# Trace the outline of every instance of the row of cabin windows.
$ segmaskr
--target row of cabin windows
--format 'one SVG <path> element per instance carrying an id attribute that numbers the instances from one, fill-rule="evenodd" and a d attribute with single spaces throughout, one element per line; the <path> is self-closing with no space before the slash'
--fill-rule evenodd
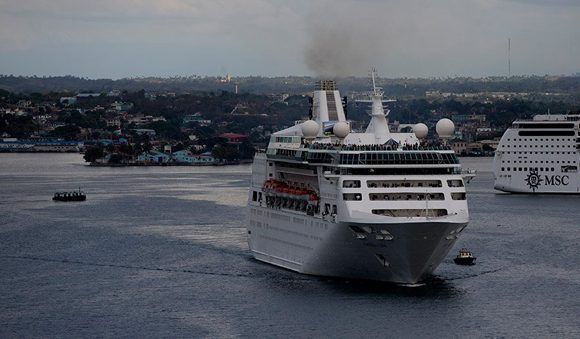
<path id="1" fill-rule="evenodd" d="M 398 201 L 402 200 L 409 201 L 442 200 L 445 200 L 443 193 L 373 193 L 369 194 L 369 201 Z M 348 201 L 362 201 L 362 195 L 359 193 L 343 193 L 343 200 Z M 459 192 L 457 193 L 451 193 L 452 200 L 466 200 L 466 192 Z"/>
<path id="2" fill-rule="evenodd" d="M 431 193 L 427 194 L 423 193 L 390 193 L 388 194 L 374 193 L 369 194 L 369 198 L 371 201 L 382 200 L 411 200 L 415 201 L 432 200 L 444 200 L 444 193 Z"/>
<path id="3" fill-rule="evenodd" d="M 541 163 L 543 164 L 544 162 L 543 160 L 537 161 L 539 160 L 528 160 L 530 161 L 524 160 L 514 160 L 513 163 Z M 550 161 L 546 160 L 545 162 L 546 164 L 551 163 L 558 163 L 556 164 L 563 163 L 577 163 L 574 161 L 558 161 L 560 160 L 553 161 L 555 160 Z M 502 160 L 502 163 L 512 163 L 510 160 Z"/>
<path id="4" fill-rule="evenodd" d="M 373 214 L 391 217 L 433 217 L 444 216 L 448 215 L 448 211 L 445 209 L 373 209 L 372 212 Z"/>
<path id="5" fill-rule="evenodd" d="M 427 167 L 417 168 L 412 167 L 396 168 L 366 168 L 340 168 L 340 175 L 374 176 L 379 175 L 383 176 L 386 175 L 403 175 L 407 176 L 414 175 L 442 175 L 461 174 L 461 167 L 443 167 L 431 168 Z"/>
<path id="6" fill-rule="evenodd" d="M 575 136 L 575 134 L 574 130 L 555 130 L 557 131 L 551 130 L 553 131 L 545 130 L 521 130 L 517 132 L 519 136 L 544 136 L 542 137 L 551 136 Z"/>
<path id="7" fill-rule="evenodd" d="M 526 172 L 528 171 L 528 167 L 516 167 L 510 168 L 512 167 L 505 167 L 507 168 L 502 167 L 501 170 L 502 171 L 521 171 Z M 529 168 L 530 170 L 539 171 L 537 170 L 542 171 L 554 172 L 555 170 L 555 168 L 541 167 L 535 167 L 533 168 L 531 167 Z"/>
<path id="8" fill-rule="evenodd" d="M 279 149 L 276 149 L 276 155 L 284 156 L 289 157 L 295 157 L 297 153 L 297 151 L 295 150 Z"/>
<path id="9" fill-rule="evenodd" d="M 563 173 L 576 173 L 578 170 L 578 166 L 570 165 L 563 165 L 559 170 Z M 556 168 L 549 167 L 551 168 L 545 167 L 530 167 L 529 169 L 535 171 L 543 171 L 554 172 Z M 513 171 L 522 171 L 527 172 L 529 167 L 515 167 L 514 166 Z M 503 167 L 502 166 L 501 171 L 511 171 L 509 166 L 508 168 Z"/>
<path id="10" fill-rule="evenodd" d="M 371 153 L 349 154 L 340 154 L 340 164 L 353 165 L 368 165 L 391 164 L 457 164 L 459 161 L 456 155 L 452 153 L 425 153 L 403 152 L 401 153 Z"/>
<path id="11" fill-rule="evenodd" d="M 301 141 L 301 137 L 285 136 L 276 136 L 274 139 L 275 142 L 282 143 L 300 143 Z"/>
<path id="12" fill-rule="evenodd" d="M 367 188 L 374 188 L 381 187 L 385 188 L 410 187 L 442 187 L 442 184 L 440 180 L 367 180 Z"/>
<path id="13" fill-rule="evenodd" d="M 516 151 L 511 152 L 509 151 L 504 152 L 507 154 L 547 154 L 556 154 L 558 155 L 563 154 L 561 155 L 568 154 L 572 154 L 577 153 L 573 151 L 571 152 L 541 152 L 536 151 L 532 152 L 531 150 L 530 152 L 522 151 L 524 152 L 520 151 L 516 152 Z"/>
<path id="14" fill-rule="evenodd" d="M 547 139 L 546 137 L 545 141 L 543 138 L 537 139 L 539 138 L 529 138 L 531 139 L 524 138 L 522 139 L 518 138 L 514 138 L 513 141 L 520 142 L 526 142 L 537 141 L 544 142 L 554 141 L 559 142 L 572 141 L 575 139 L 573 138 L 564 138 L 560 140 L 559 138 L 553 139 Z M 510 137 L 509 139 L 508 137 L 507 141 L 511 141 Z"/>
<path id="15" fill-rule="evenodd" d="M 505 145 L 502 147 L 509 148 L 555 148 L 574 148 L 575 146 L 571 144 L 569 145 L 561 145 L 557 144 L 559 145 Z"/>
<path id="16" fill-rule="evenodd" d="M 332 163 L 332 156 L 330 153 L 316 152 L 310 152 L 308 153 L 307 154 L 307 159 L 309 162 L 318 163 Z"/>
<path id="17" fill-rule="evenodd" d="M 528 129 L 570 129 L 574 128 L 574 123 L 564 122 L 514 122 L 513 125 L 515 128 Z"/>
<path id="18" fill-rule="evenodd" d="M 411 187 L 442 187 L 442 183 L 441 180 L 367 180 L 367 188 L 388 188 Z M 361 180 L 343 180 L 343 188 L 361 188 Z M 459 179 L 452 180 L 447 180 L 448 187 L 464 187 L 463 181 Z"/>

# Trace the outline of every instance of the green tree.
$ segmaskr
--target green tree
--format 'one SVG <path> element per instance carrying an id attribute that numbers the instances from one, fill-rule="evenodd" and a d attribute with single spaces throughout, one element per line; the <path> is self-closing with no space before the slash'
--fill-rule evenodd
<path id="1" fill-rule="evenodd" d="M 105 150 L 109 153 L 111 153 L 115 151 L 115 148 L 113 144 L 111 143 L 112 144 L 108 144 L 105 146 Z"/>
<path id="2" fill-rule="evenodd" d="M 177 152 L 185 149 L 185 147 L 183 143 L 181 142 L 179 142 L 172 147 L 172 152 Z"/>
<path id="3" fill-rule="evenodd" d="M 108 163 L 111 164 L 119 164 L 123 163 L 123 159 L 124 159 L 122 155 L 117 153 L 112 153 L 110 157 Z"/>
<path id="4" fill-rule="evenodd" d="M 66 125 L 64 126 L 60 126 L 56 128 L 52 131 L 50 132 L 50 136 L 58 138 L 62 138 L 66 140 L 77 140 L 77 136 L 80 132 L 80 128 L 78 126 L 74 125 Z"/>
<path id="5" fill-rule="evenodd" d="M 245 141 L 239 145 L 239 155 L 241 159 L 252 159 L 254 155 L 255 151 L 255 149 L 252 144 L 248 141 Z"/>
<path id="6" fill-rule="evenodd" d="M 92 163 L 101 158 L 105 155 L 104 154 L 102 146 L 96 146 L 92 147 L 87 147 L 87 148 L 83 157 L 86 162 Z"/>
<path id="7" fill-rule="evenodd" d="M 229 161 L 233 161 L 238 159 L 240 158 L 240 154 L 236 146 L 235 145 L 225 144 L 217 144 L 212 150 L 212 155 L 217 158 L 221 159 L 225 159 Z"/>
<path id="8" fill-rule="evenodd" d="M 32 118 L 28 116 L 21 116 L 5 115 L 0 117 L 0 134 L 6 133 L 13 137 L 20 138 L 27 138 L 36 130 L 36 126 Z"/>

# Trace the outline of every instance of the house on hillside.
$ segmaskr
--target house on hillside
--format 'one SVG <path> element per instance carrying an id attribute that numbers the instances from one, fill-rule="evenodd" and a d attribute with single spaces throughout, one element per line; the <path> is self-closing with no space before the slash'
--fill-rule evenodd
<path id="1" fill-rule="evenodd" d="M 134 106 L 134 104 L 129 102 L 119 102 L 115 101 L 111 106 L 115 111 L 120 112 L 125 112 L 131 110 Z"/>
<path id="2" fill-rule="evenodd" d="M 455 139 L 450 141 L 450 145 L 456 154 L 461 155 L 462 155 L 466 154 L 467 150 L 467 146 L 468 146 L 467 142 L 459 139 Z"/>
<path id="3" fill-rule="evenodd" d="M 212 122 L 212 121 L 208 119 L 204 119 L 202 115 L 199 112 L 191 115 L 186 115 L 183 119 L 183 123 L 186 124 L 190 123 L 194 123 L 200 126 L 209 126 Z"/>
<path id="4" fill-rule="evenodd" d="M 64 105 L 72 105 L 76 104 L 77 100 L 77 98 L 75 97 L 61 97 L 59 100 L 60 103 Z"/>
<path id="5" fill-rule="evenodd" d="M 221 137 L 219 138 L 225 139 L 227 143 L 232 144 L 239 144 L 247 140 L 248 140 L 248 136 L 243 134 L 229 133 L 224 133 L 218 136 Z"/>

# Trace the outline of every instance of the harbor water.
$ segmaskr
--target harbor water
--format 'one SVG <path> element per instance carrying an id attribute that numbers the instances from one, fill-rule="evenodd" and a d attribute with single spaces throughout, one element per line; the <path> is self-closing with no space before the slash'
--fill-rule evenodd
<path id="1" fill-rule="evenodd" d="M 467 187 L 471 221 L 453 250 L 435 272 L 435 276 L 424 286 L 412 288 L 370 282 L 307 276 L 255 261 L 249 252 L 246 240 L 246 204 L 250 165 L 215 167 L 134 167 L 114 168 L 86 166 L 79 154 L 0 154 L 0 337 L 237 337 L 552 337 L 565 338 L 580 337 L 580 195 L 514 195 L 493 191 L 492 158 L 462 158 L 464 168 L 477 169 L 477 176 Z M 88 194 L 86 202 L 53 202 L 53 192 L 74 190 L 80 188 Z M 476 266 L 458 266 L 453 263 L 453 257 L 461 247 L 468 247 L 477 258 Z"/>

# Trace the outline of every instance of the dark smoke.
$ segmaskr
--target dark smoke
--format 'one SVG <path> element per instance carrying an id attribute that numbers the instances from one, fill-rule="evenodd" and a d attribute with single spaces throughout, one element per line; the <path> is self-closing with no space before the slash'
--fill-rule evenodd
<path id="1" fill-rule="evenodd" d="M 306 19 L 308 39 L 304 54 L 304 60 L 307 67 L 319 77 L 331 78 L 355 75 L 359 76 L 367 74 L 372 62 L 380 59 L 382 44 L 380 35 L 366 23 L 351 16 L 345 17 L 349 9 L 343 8 L 340 12 L 335 5 L 324 8 L 313 9 L 312 13 L 323 13 L 322 18 L 311 14 Z M 327 10 L 334 7 L 333 11 Z"/>

